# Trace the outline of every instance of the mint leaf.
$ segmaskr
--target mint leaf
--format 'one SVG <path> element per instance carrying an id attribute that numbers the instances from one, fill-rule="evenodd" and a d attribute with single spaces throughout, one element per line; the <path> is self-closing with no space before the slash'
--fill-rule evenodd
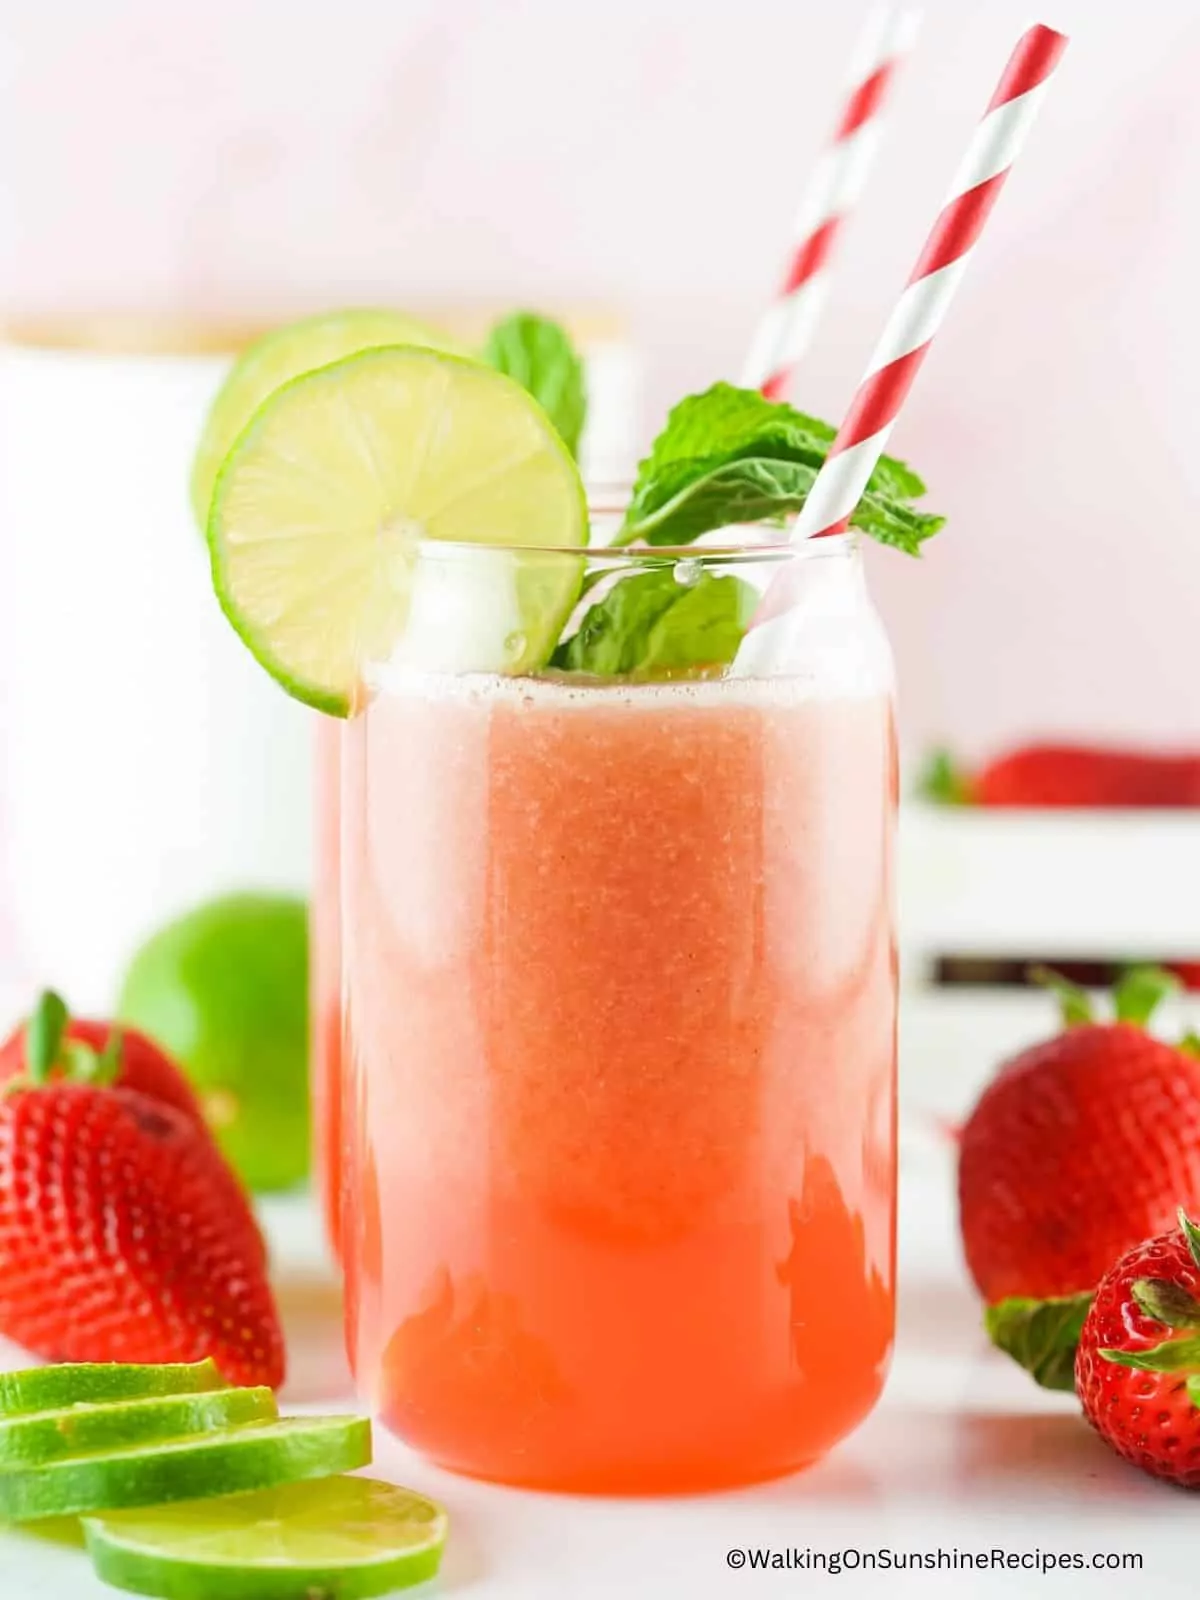
<path id="1" fill-rule="evenodd" d="M 1080 1332 L 1092 1300 L 1090 1291 L 1071 1296 L 1041 1300 L 1013 1297 L 985 1308 L 985 1326 L 992 1343 L 1029 1372 L 1041 1387 L 1058 1390 L 1073 1390 L 1075 1354 Z"/>
<path id="2" fill-rule="evenodd" d="M 1114 990 L 1114 1001 L 1117 1020 L 1145 1028 L 1162 1000 L 1180 991 L 1182 985 L 1177 977 L 1161 968 L 1143 965 L 1129 968 L 1121 976 Z"/>
<path id="3" fill-rule="evenodd" d="M 584 366 L 565 329 L 559 323 L 530 312 L 516 312 L 501 320 L 490 330 L 481 357 L 489 365 L 517 381 L 542 405 L 571 454 L 577 457 L 587 412 Z"/>
<path id="4" fill-rule="evenodd" d="M 758 602 L 757 590 L 741 579 L 701 572 L 693 584 L 680 584 L 674 568 L 663 568 L 624 577 L 588 609 L 577 632 L 559 648 L 550 664 L 560 669 L 599 675 L 652 675 L 708 666 L 723 666 L 732 661 Z"/>
<path id="5" fill-rule="evenodd" d="M 760 393 L 719 382 L 703 393 L 683 400 L 671 411 L 666 426 L 641 464 L 618 543 L 685 544 L 714 529 L 742 522 L 783 519 L 802 508 L 835 434 L 831 426 L 784 403 L 768 401 Z M 851 522 L 877 539 L 912 554 L 943 525 L 944 518 L 916 511 L 907 502 L 924 493 L 924 482 L 903 463 L 885 456 L 878 464 Z"/>

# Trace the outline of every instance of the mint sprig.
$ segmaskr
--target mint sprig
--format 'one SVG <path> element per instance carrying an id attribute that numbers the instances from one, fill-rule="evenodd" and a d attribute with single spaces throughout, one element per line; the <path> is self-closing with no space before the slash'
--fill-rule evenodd
<path id="1" fill-rule="evenodd" d="M 733 660 L 759 599 L 756 590 L 741 579 L 699 571 L 692 582 L 683 582 L 680 566 L 673 565 L 622 577 L 587 610 L 578 631 L 558 648 L 550 664 L 555 668 L 598 676 L 661 676 L 675 672 L 726 665 Z"/>
<path id="2" fill-rule="evenodd" d="M 754 521 L 780 520 L 801 510 L 835 435 L 829 424 L 800 412 L 786 403 L 768 401 L 759 392 L 721 383 L 678 403 L 641 466 L 618 542 L 682 546 L 717 528 Z M 914 510 L 909 503 L 924 493 L 924 482 L 902 462 L 885 455 L 880 461 L 850 522 L 871 537 L 913 555 L 945 523 L 943 517 Z"/>
<path id="3" fill-rule="evenodd" d="M 587 400 L 584 364 L 565 329 L 558 322 L 531 312 L 515 312 L 493 325 L 480 355 L 484 362 L 520 383 L 543 407 L 572 456 L 577 457 L 587 414 Z"/>

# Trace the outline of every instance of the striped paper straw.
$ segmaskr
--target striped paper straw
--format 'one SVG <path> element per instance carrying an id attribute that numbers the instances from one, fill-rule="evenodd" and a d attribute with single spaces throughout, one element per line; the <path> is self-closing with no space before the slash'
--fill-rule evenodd
<path id="1" fill-rule="evenodd" d="M 846 84 L 847 93 L 838 125 L 817 167 L 798 211 L 786 272 L 775 299 L 758 325 L 740 378 L 744 387 L 759 388 L 770 399 L 786 398 L 796 366 L 811 342 L 828 288 L 832 255 L 845 219 L 859 199 L 880 143 L 881 115 L 898 63 L 911 47 L 921 18 L 918 11 L 883 5 L 870 13 L 854 51 Z"/>
<path id="2" fill-rule="evenodd" d="M 1050 86 L 1050 80 L 1068 40 L 1062 35 L 1040 24 L 1024 34 L 1014 50 L 955 177 L 949 197 L 935 223 L 907 285 L 889 321 L 791 534 L 793 544 L 844 532 L 883 451 L 896 418 L 964 274 L 987 219 Z M 788 640 L 787 616 L 796 603 L 799 561 L 786 564 L 767 590 L 736 659 L 735 670 L 748 673 L 768 670 L 785 658 Z"/>

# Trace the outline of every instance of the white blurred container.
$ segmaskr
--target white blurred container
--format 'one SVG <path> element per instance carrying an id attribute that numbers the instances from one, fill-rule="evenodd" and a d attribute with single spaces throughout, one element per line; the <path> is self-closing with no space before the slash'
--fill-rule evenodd
<path id="1" fill-rule="evenodd" d="M 7 907 L 6 964 L 21 985 L 54 982 L 79 1009 L 109 1006 L 124 963 L 137 942 L 168 916 L 230 887 L 261 886 L 307 891 L 309 865 L 309 715 L 277 690 L 244 650 L 219 612 L 209 581 L 205 548 L 186 498 L 190 459 L 207 406 L 229 358 L 199 349 L 187 354 L 11 343 L 0 345 L 0 873 Z"/>
<path id="2" fill-rule="evenodd" d="M 1004 1058 L 1054 1031 L 1058 1011 L 1053 1001 L 1038 988 L 940 985 L 933 980 L 938 957 L 1105 962 L 1195 960 L 1200 949 L 1200 922 L 1190 889 L 1200 876 L 1200 812 L 1189 810 L 1033 810 L 939 806 L 912 800 L 901 807 L 899 866 L 899 923 L 901 958 L 901 1077 L 909 1106 L 936 1108 L 941 1115 L 961 1116 Z M 1200 997 L 1190 996 L 1163 1010 L 1165 1036 L 1197 1026 Z"/>
<path id="3" fill-rule="evenodd" d="M 36 984 L 53 982 L 79 1010 L 110 1006 L 128 955 L 143 937 L 175 913 L 228 889 L 256 887 L 308 892 L 311 848 L 310 715 L 277 689 L 247 653 L 221 615 L 211 590 L 204 544 L 192 522 L 187 493 L 191 458 L 208 405 L 240 339 L 228 334 L 95 324 L 68 328 L 19 327 L 0 334 L 0 989 L 27 993 Z M 594 321 L 578 329 L 588 360 L 594 412 L 583 454 L 590 473 L 627 477 L 636 444 L 637 361 L 612 321 Z"/>

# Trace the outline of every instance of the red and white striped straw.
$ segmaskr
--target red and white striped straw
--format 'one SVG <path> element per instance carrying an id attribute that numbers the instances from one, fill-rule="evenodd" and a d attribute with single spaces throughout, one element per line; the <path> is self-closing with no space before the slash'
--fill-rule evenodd
<path id="1" fill-rule="evenodd" d="M 885 446 L 898 414 L 966 270 L 987 219 L 1050 86 L 1050 80 L 1068 40 L 1062 35 L 1040 24 L 1027 31 L 1018 42 L 956 174 L 949 197 L 935 223 L 902 296 L 886 326 L 844 420 L 792 530 L 792 543 L 844 532 Z M 737 671 L 762 671 L 783 658 L 787 643 L 786 619 L 795 604 L 799 563 L 788 563 L 771 584 L 754 617 L 735 664 Z"/>
<path id="2" fill-rule="evenodd" d="M 841 116 L 830 143 L 820 159 L 801 204 L 793 230 L 793 242 L 780 290 L 756 329 L 740 380 L 745 387 L 758 388 L 770 399 L 786 398 L 796 367 L 810 345 L 827 292 L 832 255 L 847 215 L 858 202 L 880 143 L 883 109 L 899 62 L 911 47 L 921 18 L 917 10 L 882 5 L 869 14 L 852 56 Z"/>

